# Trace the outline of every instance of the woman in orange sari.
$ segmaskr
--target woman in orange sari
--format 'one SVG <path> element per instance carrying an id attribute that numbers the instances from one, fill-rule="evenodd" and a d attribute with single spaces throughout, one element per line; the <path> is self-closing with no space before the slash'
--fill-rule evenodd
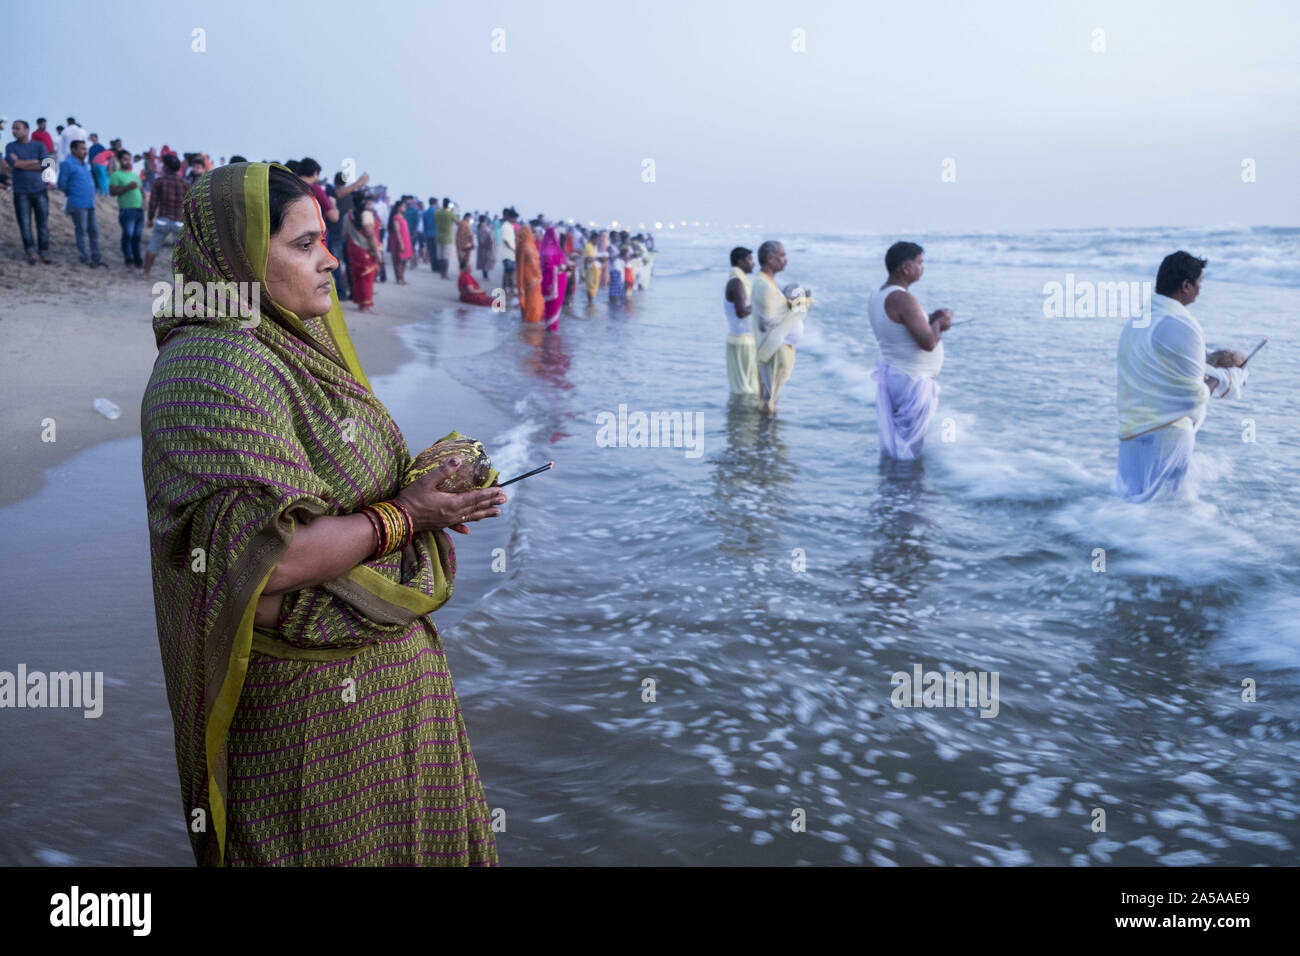
<path id="1" fill-rule="evenodd" d="M 460 271 L 469 267 L 474 246 L 474 239 L 470 213 L 466 213 L 458 224 L 455 239 Z"/>
<path id="2" fill-rule="evenodd" d="M 531 228 L 524 226 L 518 230 L 516 251 L 518 292 L 522 309 L 524 322 L 539 323 L 543 320 L 545 304 L 541 289 L 542 276 L 539 254 Z"/>

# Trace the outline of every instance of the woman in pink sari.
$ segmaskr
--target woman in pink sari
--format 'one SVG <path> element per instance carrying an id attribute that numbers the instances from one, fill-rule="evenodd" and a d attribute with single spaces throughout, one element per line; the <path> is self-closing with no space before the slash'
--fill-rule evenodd
<path id="1" fill-rule="evenodd" d="M 567 282 L 567 274 L 564 268 L 567 261 L 554 227 L 547 227 L 540 248 L 542 279 L 541 289 L 545 305 L 544 317 L 548 329 L 553 330 L 558 327 L 558 317 L 564 301 Z"/>
<path id="2" fill-rule="evenodd" d="M 400 200 L 391 207 L 388 229 L 389 244 L 397 285 L 408 285 L 404 278 L 407 261 L 413 258 L 413 254 L 408 224 L 403 213 L 406 206 L 406 200 Z"/>

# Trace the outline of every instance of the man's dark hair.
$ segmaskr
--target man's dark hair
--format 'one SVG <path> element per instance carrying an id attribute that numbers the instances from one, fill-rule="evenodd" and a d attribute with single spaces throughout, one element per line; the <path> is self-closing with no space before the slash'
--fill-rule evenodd
<path id="1" fill-rule="evenodd" d="M 339 171 L 335 173 L 333 181 L 335 187 L 338 187 L 346 185 L 346 178 L 342 172 Z"/>
<path id="2" fill-rule="evenodd" d="M 775 254 L 777 246 L 781 243 L 771 240 L 762 243 L 759 248 L 757 253 L 760 266 L 765 264 L 771 256 Z"/>
<path id="3" fill-rule="evenodd" d="M 908 241 L 899 241 L 890 246 L 885 255 L 885 264 L 888 272 L 892 273 L 903 264 L 916 258 L 923 253 L 923 248 L 918 244 Z"/>
<path id="4" fill-rule="evenodd" d="M 26 120 L 20 119 L 16 119 L 11 122 L 11 125 L 15 125 L 21 122 L 26 128 L 30 130 L 30 124 Z"/>
<path id="5" fill-rule="evenodd" d="M 751 250 L 744 247 L 734 247 L 730 254 L 730 264 L 733 266 L 739 266 L 746 256 L 751 255 Z"/>
<path id="6" fill-rule="evenodd" d="M 1170 296 L 1180 291 L 1185 280 L 1195 284 L 1209 260 L 1198 258 L 1180 250 L 1165 257 L 1158 270 L 1155 287 L 1156 294 Z"/>
<path id="7" fill-rule="evenodd" d="M 125 149 L 118 149 L 115 154 L 116 158 L 120 161 L 131 161 L 131 155 L 129 151 Z"/>
<path id="8" fill-rule="evenodd" d="M 313 158 L 305 157 L 298 162 L 297 174 L 304 176 L 309 176 L 317 174 L 321 171 L 321 166 Z"/>
<path id="9" fill-rule="evenodd" d="M 205 165 L 202 156 L 198 154 L 188 154 L 187 158 L 189 165 Z"/>
<path id="10" fill-rule="evenodd" d="M 180 159 L 174 154 L 168 153 L 162 157 L 162 162 L 165 169 L 169 172 L 175 173 L 179 171 L 181 167 Z"/>
<path id="11" fill-rule="evenodd" d="M 443 199 L 443 208 L 450 208 L 452 204 L 452 199 L 449 197 Z"/>
<path id="12" fill-rule="evenodd" d="M 301 175 L 300 163 L 296 160 L 291 159 L 284 161 L 283 165 L 296 175 Z"/>
<path id="13" fill-rule="evenodd" d="M 70 116 L 67 119 L 67 125 L 77 125 L 74 117 Z"/>
<path id="14" fill-rule="evenodd" d="M 230 162 L 231 164 L 247 162 L 247 159 L 241 155 L 234 155 L 230 157 Z"/>
<path id="15" fill-rule="evenodd" d="M 75 147 L 79 144 L 85 146 L 85 140 L 77 139 L 70 142 L 69 146 L 71 148 Z"/>
<path id="16" fill-rule="evenodd" d="M 436 207 L 437 203 L 436 197 L 428 197 L 428 205 L 431 207 Z"/>
<path id="17" fill-rule="evenodd" d="M 39 124 L 46 123 L 47 119 L 44 117 L 38 117 L 36 121 Z"/>

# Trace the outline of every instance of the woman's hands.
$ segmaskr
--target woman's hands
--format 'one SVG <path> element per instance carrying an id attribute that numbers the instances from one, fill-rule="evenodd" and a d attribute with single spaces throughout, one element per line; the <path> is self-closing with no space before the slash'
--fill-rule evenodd
<path id="1" fill-rule="evenodd" d="M 468 535 L 467 523 L 501 515 L 499 506 L 509 499 L 499 487 L 477 489 L 462 493 L 447 493 L 438 491 L 437 486 L 456 473 L 462 463 L 460 458 L 453 457 L 433 471 L 404 488 L 396 497 L 410 513 L 417 531 L 447 528 Z"/>

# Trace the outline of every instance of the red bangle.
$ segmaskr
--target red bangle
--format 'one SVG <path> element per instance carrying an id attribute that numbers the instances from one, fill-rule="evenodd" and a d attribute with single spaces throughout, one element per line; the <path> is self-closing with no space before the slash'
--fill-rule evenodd
<path id="1" fill-rule="evenodd" d="M 371 524 L 375 537 L 375 551 L 372 556 L 372 560 L 377 560 L 383 555 L 383 543 L 380 523 L 378 517 L 373 513 L 371 508 L 367 506 L 358 513 L 364 514 Z"/>

